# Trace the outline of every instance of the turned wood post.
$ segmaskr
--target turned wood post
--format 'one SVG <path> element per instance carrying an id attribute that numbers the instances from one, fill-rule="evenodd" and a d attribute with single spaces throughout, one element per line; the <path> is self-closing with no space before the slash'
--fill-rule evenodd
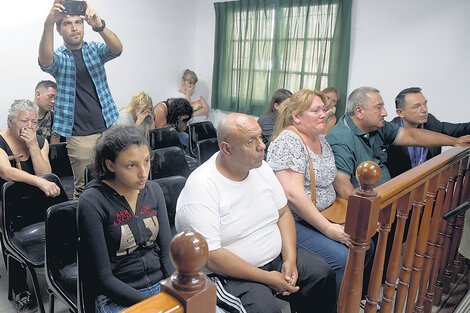
<path id="1" fill-rule="evenodd" d="M 434 205 L 434 201 L 437 193 L 437 189 L 440 176 L 436 175 L 428 181 L 424 212 L 422 212 L 422 216 L 414 254 L 414 258 L 406 306 L 405 313 L 411 313 L 415 307 L 415 302 L 421 280 L 423 267 L 424 266 L 426 249 L 428 241 L 431 222 L 431 218 Z"/>
<path id="2" fill-rule="evenodd" d="M 457 216 L 456 226 L 453 239 L 455 242 L 456 248 L 456 252 L 455 257 L 453 261 L 453 267 L 451 270 L 451 282 L 455 282 L 457 279 L 457 275 L 459 272 L 463 258 L 458 251 L 460 244 L 463 232 L 465 214 L 465 210 Z M 469 186 L 468 177 L 469 177 L 468 172 L 468 162 L 469 158 L 467 157 L 463 159 L 461 168 L 460 170 L 463 182 L 463 186 L 460 195 L 459 205 L 466 202 L 467 196 L 467 191 Z"/>
<path id="3" fill-rule="evenodd" d="M 450 169 L 450 167 L 440 174 L 440 182 L 438 188 L 437 197 L 434 205 L 434 209 L 428 242 L 427 244 L 424 268 L 423 273 L 423 278 L 421 279 L 418 297 L 415 307 L 415 312 L 431 312 L 431 306 L 434 295 L 434 287 L 432 281 L 436 281 L 432 277 L 431 273 L 433 265 L 436 259 L 435 258 L 439 225 L 442 216 L 441 212 L 443 207 L 445 194 L 447 186 Z"/>
<path id="4" fill-rule="evenodd" d="M 366 250 L 369 250 L 370 239 L 376 231 L 379 212 L 378 208 L 381 198 L 373 189 L 379 180 L 381 172 L 380 167 L 372 161 L 365 161 L 360 164 L 356 171 L 356 177 L 360 185 L 348 199 L 348 205 L 345 228 L 345 232 L 350 236 L 349 241 L 349 253 L 338 301 L 338 312 L 342 313 L 359 312 L 362 289 L 363 273 L 364 263 Z"/>
<path id="5" fill-rule="evenodd" d="M 168 293 L 182 303 L 186 313 L 215 313 L 216 305 L 216 288 L 214 283 L 201 272 L 202 267 L 206 264 L 209 252 L 207 243 L 203 236 L 190 230 L 186 230 L 174 236 L 170 244 L 170 258 L 176 269 L 175 273 L 161 284 L 162 291 Z"/>
<path id="6" fill-rule="evenodd" d="M 449 250 L 448 254 L 446 256 L 447 260 L 444 272 L 443 281 L 443 286 L 442 291 L 446 294 L 448 294 L 450 286 L 452 271 L 453 264 L 457 253 L 458 246 L 458 242 L 460 242 L 460 230 L 463 224 L 461 224 L 458 216 L 451 218 L 448 222 L 448 232 L 446 232 L 446 237 L 448 238 Z M 463 177 L 463 167 L 465 166 L 461 160 L 458 174 L 456 179 L 456 183 L 454 191 L 452 200 L 451 209 L 453 209 L 459 205 L 460 198 L 460 194 L 462 189 Z"/>
<path id="7" fill-rule="evenodd" d="M 449 228 L 452 228 L 446 220 L 442 219 L 439 222 L 438 239 L 436 246 L 436 255 L 431 276 L 431 283 L 434 289 L 433 304 L 435 305 L 439 305 L 441 300 L 443 289 L 443 279 L 447 256 L 448 254 L 450 238 L 450 232 Z M 447 190 L 445 197 L 443 210 L 442 211 L 442 216 L 451 209 L 451 205 L 455 183 L 459 167 L 459 163 L 454 163 L 451 167 L 451 172 L 449 178 Z M 426 304 L 426 308 L 431 307 L 429 303 Z"/>

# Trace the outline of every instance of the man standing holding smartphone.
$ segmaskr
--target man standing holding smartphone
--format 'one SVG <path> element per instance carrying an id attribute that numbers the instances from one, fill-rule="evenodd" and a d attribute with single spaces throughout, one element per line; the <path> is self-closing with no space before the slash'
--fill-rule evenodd
<path id="1" fill-rule="evenodd" d="M 44 23 L 44 28 L 39 48 L 39 64 L 42 70 L 50 74 L 56 79 L 58 86 L 55 107 L 54 131 L 67 138 L 67 148 L 74 175 L 74 199 L 78 198 L 84 188 L 84 173 L 85 167 L 93 162 L 97 140 L 103 132 L 113 124 L 118 118 L 119 114 L 108 86 L 104 64 L 120 55 L 123 49 L 122 43 L 114 33 L 106 27 L 106 23 L 100 16 L 98 12 L 90 7 L 87 1 L 82 2 L 87 5 L 85 15 L 67 15 L 63 13 L 64 3 L 58 0 L 54 0 L 53 6 Z M 84 33 L 84 20 L 103 38 L 104 43 L 83 41 Z M 56 29 L 65 43 L 54 51 L 54 44 L 53 40 L 54 24 L 56 24 Z"/>

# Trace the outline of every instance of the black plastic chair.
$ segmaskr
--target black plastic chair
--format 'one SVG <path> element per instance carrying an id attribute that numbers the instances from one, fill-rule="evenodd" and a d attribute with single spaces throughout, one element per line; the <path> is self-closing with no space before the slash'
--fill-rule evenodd
<path id="1" fill-rule="evenodd" d="M 198 154 L 198 159 L 200 163 L 201 164 L 208 160 L 212 155 L 218 151 L 219 151 L 219 147 L 218 143 L 217 138 L 209 138 L 211 139 L 207 139 L 197 142 Z"/>
<path id="2" fill-rule="evenodd" d="M 68 154 L 66 146 L 66 142 L 62 142 L 55 144 L 49 144 L 49 160 L 51 165 L 52 173 L 56 174 L 60 179 L 63 187 L 69 199 L 73 199 L 74 183 L 74 178 L 73 173 Z"/>
<path id="3" fill-rule="evenodd" d="M 78 235 L 76 221 L 77 200 L 71 200 L 50 207 L 47 211 L 45 226 L 46 237 L 45 260 L 46 281 L 47 281 L 49 296 L 49 312 L 54 313 L 54 304 L 55 298 L 60 299 L 72 312 L 77 312 L 77 278 L 78 274 L 77 265 Z"/>
<path id="4" fill-rule="evenodd" d="M 217 137 L 217 132 L 212 122 L 208 121 L 203 121 L 188 125 L 189 129 L 190 151 L 194 156 L 198 156 L 197 146 L 197 142 L 208 139 Z"/>
<path id="5" fill-rule="evenodd" d="M 174 146 L 182 148 L 182 145 L 179 138 L 178 133 L 173 127 L 163 128 L 153 129 L 149 130 L 148 138 L 149 142 L 150 149 L 153 150 L 168 147 Z"/>
<path id="6" fill-rule="evenodd" d="M 151 160 L 151 164 L 150 175 L 151 179 L 155 179 L 165 177 L 178 175 L 188 177 L 190 173 L 190 169 L 186 160 L 185 154 L 181 148 L 177 147 L 167 147 L 163 148 L 154 150 L 150 152 Z"/>
<path id="7" fill-rule="evenodd" d="M 176 206 L 177 200 L 186 182 L 186 178 L 182 176 L 171 176 L 153 180 L 159 184 L 162 189 L 164 196 L 170 224 L 171 232 L 172 230 L 172 235 L 176 235 L 175 222 Z"/>
<path id="8" fill-rule="evenodd" d="M 89 183 L 91 180 L 95 179 L 92 168 L 93 168 L 93 164 L 86 165 L 84 173 L 85 185 Z"/>
<path id="9" fill-rule="evenodd" d="M 61 191 L 58 197 L 47 197 L 42 190 L 37 187 L 24 183 L 16 182 L 6 182 L 2 188 L 2 222 L 3 230 L 2 234 L 5 247 L 5 252 L 7 256 L 8 270 L 8 299 L 12 300 L 12 292 L 11 281 L 16 278 L 11 277 L 11 267 L 10 262 L 12 258 L 27 268 L 32 278 L 35 295 L 41 313 L 45 313 L 36 272 L 36 268 L 44 267 L 45 243 L 45 226 L 46 210 L 51 206 L 68 200 L 68 199 L 58 177 L 54 174 L 40 175 L 46 179 L 57 184 Z"/>

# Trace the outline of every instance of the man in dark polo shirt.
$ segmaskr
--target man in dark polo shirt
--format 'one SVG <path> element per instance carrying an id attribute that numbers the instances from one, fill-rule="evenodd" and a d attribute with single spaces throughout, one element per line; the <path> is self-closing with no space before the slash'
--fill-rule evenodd
<path id="1" fill-rule="evenodd" d="M 460 145 L 470 145 L 470 135 L 457 138 L 426 130 L 414 128 L 402 128 L 395 124 L 383 120 L 387 115 L 379 90 L 371 87 L 361 87 L 354 90 L 348 98 L 345 113 L 327 135 L 326 138 L 333 150 L 338 173 L 333 184 L 339 197 L 346 199 L 352 193 L 354 188 L 359 186 L 355 176 L 356 169 L 362 161 L 373 161 L 381 167 L 381 176 L 378 185 L 388 181 L 391 177 L 387 167 L 388 148 L 392 145 L 411 146 L 434 147 Z"/>
<path id="2" fill-rule="evenodd" d="M 395 100 L 397 116 L 391 122 L 399 126 L 407 128 L 416 128 L 425 129 L 456 137 L 470 134 L 470 123 L 449 123 L 440 121 L 428 112 L 427 100 L 419 87 L 412 87 L 403 90 L 398 94 Z M 393 146 L 389 149 L 387 166 L 390 172 L 392 178 L 412 168 L 441 153 L 441 147 L 435 147 L 431 148 L 407 146 Z"/>

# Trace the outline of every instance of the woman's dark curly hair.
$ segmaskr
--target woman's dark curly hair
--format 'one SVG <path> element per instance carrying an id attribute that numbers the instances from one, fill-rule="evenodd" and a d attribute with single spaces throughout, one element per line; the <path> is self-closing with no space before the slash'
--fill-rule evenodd
<path id="1" fill-rule="evenodd" d="M 191 119 L 193 114 L 193 110 L 188 100 L 184 98 L 175 98 L 173 99 L 167 99 L 167 117 L 166 119 L 168 124 L 175 126 L 177 124 L 179 117 L 187 115 L 189 117 L 182 121 L 187 122 Z"/>
<path id="2" fill-rule="evenodd" d="M 114 126 L 103 133 L 103 135 L 98 139 L 96 147 L 96 154 L 94 164 L 94 171 L 93 176 L 99 180 L 109 180 L 115 178 L 115 174 L 108 169 L 105 162 L 107 160 L 114 162 L 120 153 L 133 145 L 139 146 L 144 145 L 148 147 L 148 143 L 143 133 L 134 126 Z"/>

